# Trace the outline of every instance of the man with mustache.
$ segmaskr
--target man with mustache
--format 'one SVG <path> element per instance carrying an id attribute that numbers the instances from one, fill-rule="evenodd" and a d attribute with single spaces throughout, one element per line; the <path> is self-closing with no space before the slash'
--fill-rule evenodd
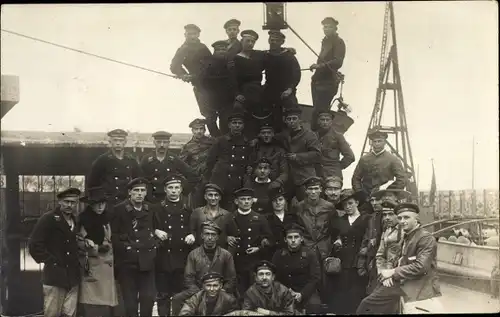
<path id="1" fill-rule="evenodd" d="M 255 282 L 244 294 L 242 309 L 247 310 L 255 311 L 261 314 L 268 315 L 294 315 L 294 301 L 295 299 L 291 290 L 279 282 L 275 281 L 275 277 L 276 267 L 268 261 L 263 260 L 256 264 L 254 271 L 255 277 Z"/>
<path id="2" fill-rule="evenodd" d="M 75 214 L 81 193 L 78 188 L 69 188 L 57 194 L 58 205 L 55 209 L 44 214 L 40 217 L 30 237 L 28 245 L 30 254 L 37 263 L 44 263 L 42 278 L 44 301 L 44 316 L 76 316 L 78 297 L 79 284 L 81 280 L 81 269 L 78 256 L 77 233 Z"/>
<path id="3" fill-rule="evenodd" d="M 93 163 L 89 174 L 86 180 L 86 188 L 103 187 L 108 198 L 108 205 L 113 206 L 128 198 L 127 186 L 130 181 L 140 175 L 140 168 L 135 158 L 124 151 L 126 146 L 128 133 L 121 129 L 116 129 L 111 131 L 107 134 L 109 138 L 110 147 L 109 151 L 99 156 Z"/>
<path id="4" fill-rule="evenodd" d="M 295 301 L 295 306 L 297 310 L 301 311 L 305 309 L 305 313 L 320 313 L 320 309 L 321 302 L 317 292 L 318 284 L 320 280 L 320 268 L 317 256 L 314 251 L 308 249 L 302 244 L 303 240 L 303 231 L 302 227 L 294 223 L 290 223 L 285 229 L 285 239 L 286 247 L 280 250 L 277 250 L 273 257 L 272 262 L 276 267 L 276 280 L 290 289 Z"/>
<path id="5" fill-rule="evenodd" d="M 324 196 L 326 200 L 334 204 L 335 205 L 340 201 L 341 191 L 343 186 L 343 182 L 341 178 L 337 176 L 330 176 L 325 179 L 324 184 L 325 182 Z M 337 211 L 340 217 L 344 215 L 339 212 L 341 211 Z"/>
<path id="6" fill-rule="evenodd" d="M 378 273 L 381 282 L 369 296 L 363 299 L 355 314 L 395 314 L 400 313 L 399 308 L 400 298 L 404 297 L 405 307 L 414 309 L 417 305 L 422 308 L 433 313 L 443 313 L 442 308 L 439 302 L 435 297 L 441 296 L 437 272 L 437 240 L 419 224 L 419 206 L 412 203 L 403 203 L 396 206 L 395 211 L 404 234 L 401 254 L 396 267 L 392 268 L 381 269 Z"/>
<path id="7" fill-rule="evenodd" d="M 219 237 L 221 230 L 214 222 L 206 221 L 201 225 L 202 229 L 202 236 L 203 244 L 189 253 L 184 272 L 184 286 L 185 290 L 175 295 L 172 299 L 172 311 L 175 316 L 179 312 L 184 302 L 202 289 L 203 285 L 200 281 L 203 276 L 209 272 L 215 272 L 219 274 L 223 277 L 223 282 L 222 289 L 229 294 L 234 294 L 236 286 L 236 275 L 233 257 L 230 252 L 217 245 L 217 241 Z"/>
<path id="8" fill-rule="evenodd" d="M 222 316 L 238 309 L 238 301 L 231 295 L 222 289 L 223 283 L 223 277 L 220 273 L 214 272 L 209 272 L 202 276 L 201 281 L 204 288 L 184 302 L 181 310 L 179 316 Z"/>
<path id="9" fill-rule="evenodd" d="M 233 195 L 234 191 L 242 187 L 246 180 L 247 169 L 251 164 L 250 159 L 251 149 L 249 141 L 243 134 L 244 124 L 244 113 L 242 107 L 235 107 L 229 118 L 229 133 L 225 135 L 218 137 L 209 152 L 207 159 L 207 168 L 203 178 L 204 183 L 210 183 L 217 184 L 223 191 L 221 206 L 225 209 L 230 211 L 234 210 L 233 199 Z"/>
<path id="10" fill-rule="evenodd" d="M 158 203 L 164 199 L 165 195 L 164 187 L 162 183 L 168 174 L 176 173 L 180 174 L 186 178 L 193 188 L 199 181 L 199 176 L 195 174 L 192 168 L 186 164 L 183 160 L 176 156 L 168 155 L 171 133 L 164 131 L 158 131 L 152 134 L 153 139 L 154 139 L 155 151 L 148 154 L 142 158 L 140 166 L 144 177 L 149 181 L 150 185 L 147 200 L 153 203 Z"/>
<path id="11" fill-rule="evenodd" d="M 157 243 L 154 237 L 153 220 L 155 212 L 155 206 L 144 201 L 147 195 L 148 181 L 144 178 L 135 178 L 128 183 L 128 190 L 129 198 L 114 207 L 114 213 L 111 223 L 113 249 L 115 250 L 115 261 L 118 273 L 118 279 L 125 307 L 126 316 L 136 316 L 140 307 L 140 316 L 151 316 L 155 297 L 155 262 Z"/>

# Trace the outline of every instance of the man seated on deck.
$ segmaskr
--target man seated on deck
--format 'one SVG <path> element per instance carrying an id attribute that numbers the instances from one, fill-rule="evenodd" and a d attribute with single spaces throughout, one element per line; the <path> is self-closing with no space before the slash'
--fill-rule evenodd
<path id="1" fill-rule="evenodd" d="M 275 275 L 276 269 L 274 265 L 268 261 L 263 260 L 259 262 L 255 267 L 255 282 L 246 292 L 244 296 L 242 308 L 244 310 L 251 310 L 266 315 L 294 315 L 294 297 L 290 289 L 275 280 Z"/>
<path id="2" fill-rule="evenodd" d="M 412 203 L 403 203 L 396 206 L 395 211 L 404 233 L 402 249 L 402 254 L 397 267 L 390 269 L 384 269 L 379 272 L 381 284 L 367 297 L 363 299 L 357 310 L 356 314 L 399 314 L 399 303 L 403 296 L 404 302 L 410 303 L 405 308 L 425 310 L 429 311 L 430 306 L 434 306 L 430 312 L 439 313 L 440 305 L 431 299 L 441 296 L 437 273 L 437 243 L 435 238 L 419 225 L 419 207 Z"/>
<path id="3" fill-rule="evenodd" d="M 172 311 L 175 316 L 178 313 L 183 303 L 193 295 L 200 291 L 203 286 L 200 281 L 205 274 L 209 272 L 215 272 L 221 275 L 224 279 L 222 289 L 230 294 L 234 294 L 236 283 L 236 275 L 233 257 L 230 252 L 217 245 L 217 241 L 221 230 L 218 225 L 209 221 L 202 223 L 202 235 L 203 245 L 198 247 L 190 252 L 188 256 L 184 273 L 184 290 L 172 297 Z"/>
<path id="4" fill-rule="evenodd" d="M 222 289 L 223 281 L 223 276 L 216 272 L 208 272 L 202 276 L 201 281 L 203 289 L 201 290 L 185 301 L 179 314 L 179 316 L 222 316 L 238 309 L 238 301 L 231 295 L 227 293 Z"/>

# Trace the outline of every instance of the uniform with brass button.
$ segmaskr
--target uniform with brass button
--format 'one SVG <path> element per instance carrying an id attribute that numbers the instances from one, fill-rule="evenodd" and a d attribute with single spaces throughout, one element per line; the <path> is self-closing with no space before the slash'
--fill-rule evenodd
<path id="1" fill-rule="evenodd" d="M 156 148 L 156 150 L 144 156 L 141 161 L 140 166 L 144 177 L 150 181 L 150 187 L 148 193 L 148 201 L 154 203 L 158 203 L 165 198 L 165 193 L 163 185 L 163 181 L 168 174 L 175 173 L 181 174 L 188 180 L 189 186 L 185 186 L 184 191 L 186 195 L 191 187 L 192 189 L 199 180 L 199 178 L 194 171 L 194 170 L 178 157 L 170 155 L 168 155 L 168 148 L 172 134 L 165 131 L 159 131 L 152 134 Z"/>
<path id="2" fill-rule="evenodd" d="M 170 200 L 168 194 L 160 204 L 154 219 L 156 229 L 166 233 L 167 237 L 161 243 L 156 260 L 156 276 L 158 296 L 157 297 L 159 315 L 167 315 L 170 310 L 170 299 L 173 295 L 182 291 L 184 269 L 189 252 L 193 249 L 194 235 L 191 234 L 189 221 L 190 221 L 191 210 L 187 205 L 185 200 L 180 197 L 175 201 Z M 175 174 L 170 174 L 164 180 L 165 187 L 171 184 L 182 184 L 182 176 Z M 188 245 L 188 237 L 192 236 L 192 241 Z"/>
<path id="3" fill-rule="evenodd" d="M 148 180 L 142 178 L 136 178 L 129 182 L 128 187 L 132 197 L 115 206 L 114 213 L 111 223 L 113 247 L 115 251 L 115 262 L 118 267 L 118 278 L 125 306 L 126 315 L 134 317 L 137 313 L 140 302 L 141 315 L 147 315 L 152 313 L 155 295 L 154 267 L 158 241 L 154 235 L 153 218 L 156 206 L 144 202 L 145 193 L 141 194 L 142 200 L 133 200 L 134 190 L 147 191 Z"/>
<path id="4" fill-rule="evenodd" d="M 108 203 L 112 206 L 119 203 L 127 198 L 127 184 L 133 179 L 140 175 L 140 169 L 137 160 L 131 155 L 124 152 L 128 134 L 127 132 L 121 129 L 116 129 L 111 131 L 107 134 L 110 139 L 111 149 L 107 152 L 99 156 L 93 163 L 89 174 L 87 178 L 86 188 L 99 187 L 104 187 L 106 195 L 110 197 Z"/>

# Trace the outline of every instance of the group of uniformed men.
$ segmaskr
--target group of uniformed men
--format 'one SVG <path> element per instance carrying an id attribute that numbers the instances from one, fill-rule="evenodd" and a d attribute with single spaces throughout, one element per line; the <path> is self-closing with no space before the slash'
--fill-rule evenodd
<path id="1" fill-rule="evenodd" d="M 330 111 L 330 102 L 336 94 L 333 76 L 342 63 L 346 47 L 336 33 L 337 21 L 327 17 L 323 22 L 326 35 L 318 63 L 310 67 L 317 70 L 312 80 L 315 109 L 313 129 L 303 125 L 295 94 L 301 71 L 291 49 L 283 49 L 284 35 L 277 31 L 270 31 L 270 51 L 262 52 L 252 50 L 258 35 L 250 29 L 241 33 L 241 41 L 237 40 L 240 22 L 233 19 L 223 25 L 230 40 L 214 42 L 214 55 L 198 40 L 200 29 L 194 25 L 186 25 L 186 41 L 172 60 L 172 71 L 192 83 L 204 119 L 195 119 L 189 125 L 194 136 L 182 149 L 179 156 L 169 155 L 170 132 L 160 131 L 153 134 L 155 150 L 138 160 L 125 152 L 128 132 L 118 129 L 109 132 L 110 151 L 96 158 L 87 179 L 85 200 L 97 214 L 106 214 L 106 220 L 92 216 L 83 238 L 88 249 L 94 247 L 98 254 L 112 253 L 118 295 L 122 300 L 126 316 L 150 315 L 156 299 L 159 315 L 220 315 L 242 309 L 262 314 L 335 313 L 397 313 L 401 296 L 407 301 L 421 301 L 440 295 L 435 276 L 436 256 L 436 241 L 419 225 L 417 205 L 405 202 L 406 175 L 400 159 L 385 150 L 387 134 L 375 130 L 370 135 L 372 150 L 360 159 L 352 177 L 352 189 L 343 189 L 342 171 L 356 160 L 342 133 L 332 124 L 337 112 Z M 82 274 L 78 240 L 82 233 L 73 214 L 81 193 L 71 187 L 58 195 L 59 207 L 40 218 L 30 240 L 30 251 L 35 261 L 45 263 L 44 278 L 45 311 L 47 316 L 76 315 L 75 298 L 82 279 L 88 282 L 97 266 L 88 265 Z M 331 299 L 349 287 L 363 289 L 362 293 L 341 301 Z M 95 230 L 95 224 L 109 226 L 110 232 Z M 262 70 L 266 71 L 266 84 L 261 88 Z M 99 213 L 94 205 L 105 206 Z M 116 306 L 97 302 L 93 305 Z M 215 123 L 219 115 L 220 129 Z M 205 136 L 207 126 L 211 136 Z"/>

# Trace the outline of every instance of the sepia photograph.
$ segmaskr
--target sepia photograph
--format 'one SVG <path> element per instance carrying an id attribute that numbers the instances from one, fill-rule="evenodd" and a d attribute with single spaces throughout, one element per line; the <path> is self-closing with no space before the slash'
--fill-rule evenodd
<path id="1" fill-rule="evenodd" d="M 1 4 L 0 316 L 90 317 L 447 314 L 500 313 L 499 69 L 498 2 L 485 1 L 262 2 L 228 2 Z"/>

